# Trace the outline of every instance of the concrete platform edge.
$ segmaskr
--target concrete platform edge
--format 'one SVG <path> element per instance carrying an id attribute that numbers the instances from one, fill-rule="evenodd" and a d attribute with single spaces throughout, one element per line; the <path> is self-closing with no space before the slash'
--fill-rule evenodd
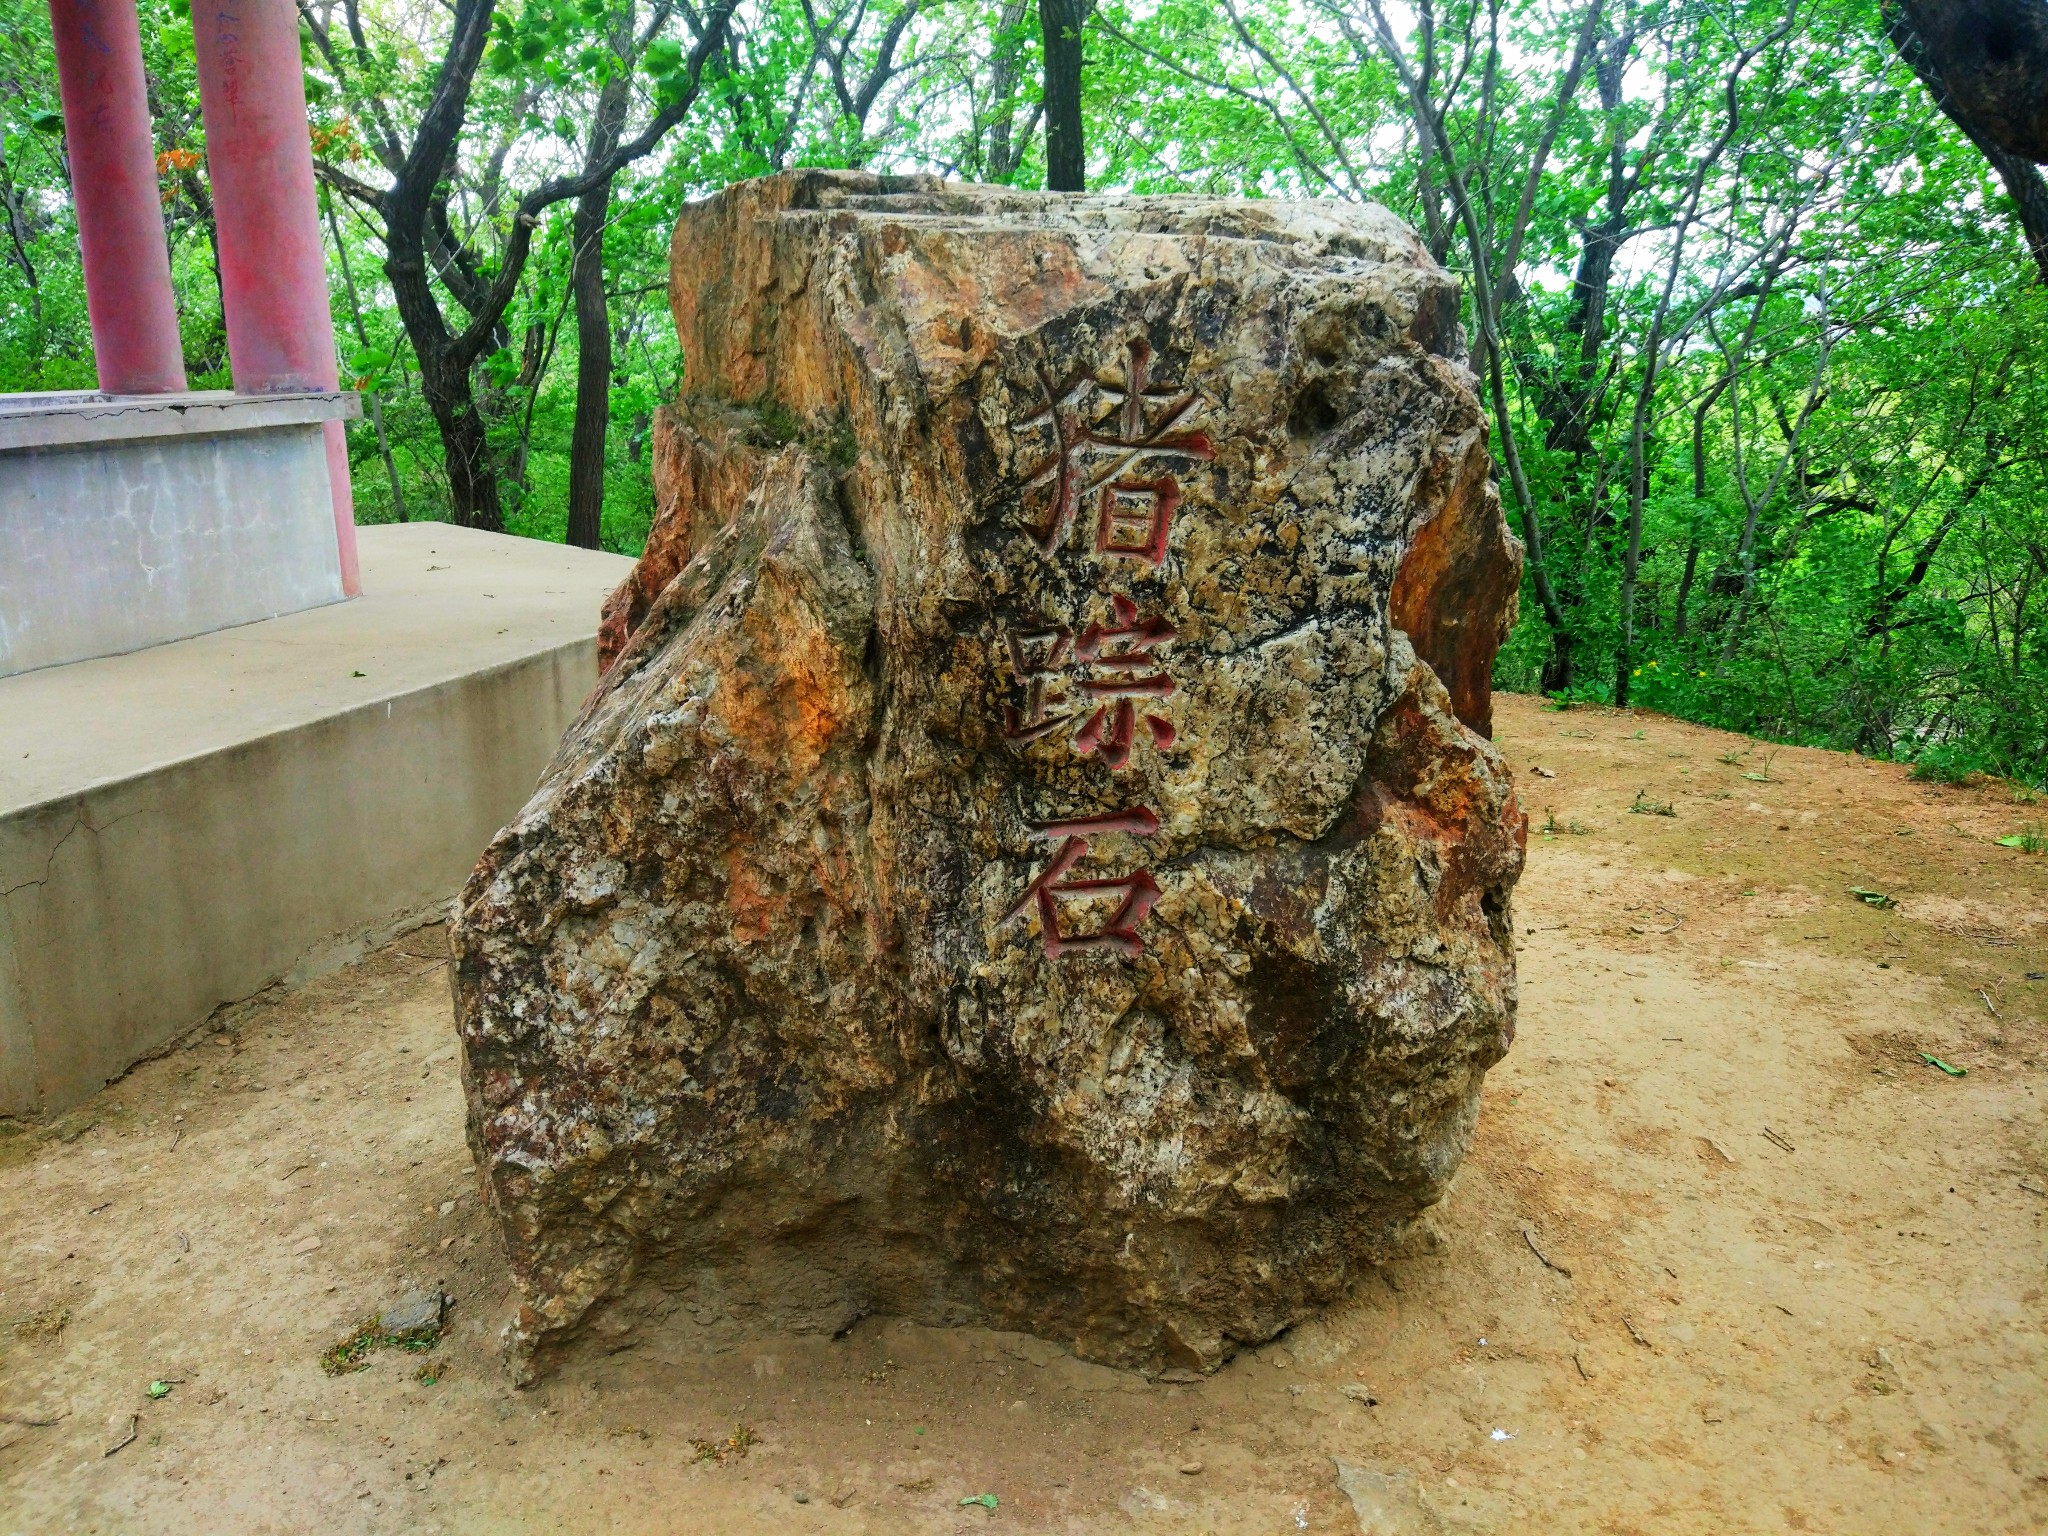
<path id="1" fill-rule="evenodd" d="M 518 811 L 595 678 L 595 637 L 577 640 L 19 808 L 0 819 L 0 1115 L 27 1118 L 61 1113 L 144 1059 L 188 1036 L 219 1009 L 278 984 L 300 985 L 441 914 L 492 835 Z"/>
<path id="2" fill-rule="evenodd" d="M 452 681 L 445 679 L 404 689 L 353 705 L 317 721 L 297 721 L 252 735 L 234 744 L 236 748 L 286 738 L 314 723 L 329 721 L 369 720 L 381 712 L 387 719 L 398 705 L 422 699 L 448 687 L 487 682 L 504 673 L 512 672 L 554 652 L 544 650 L 484 667 Z M 0 822 L 76 802 L 83 796 L 115 790 L 217 755 L 228 748 L 215 748 L 184 754 L 127 774 L 97 780 L 81 788 L 0 810 Z M 591 688 L 596 682 L 595 640 L 588 642 Z M 7 894 L 7 865 L 0 862 L 0 898 Z M 569 642 L 561 649 L 573 649 L 585 642 Z M 561 724 L 565 731 L 569 718 Z"/>

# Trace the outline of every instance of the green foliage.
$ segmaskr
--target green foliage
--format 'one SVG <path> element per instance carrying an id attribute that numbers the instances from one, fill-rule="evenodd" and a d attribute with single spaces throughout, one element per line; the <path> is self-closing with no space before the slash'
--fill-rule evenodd
<path id="1" fill-rule="evenodd" d="M 1966 743 L 1940 742 L 1927 748 L 1913 760 L 1908 777 L 1920 781 L 1954 785 L 1967 784 L 1976 778 L 1982 770 L 1981 758 Z"/>

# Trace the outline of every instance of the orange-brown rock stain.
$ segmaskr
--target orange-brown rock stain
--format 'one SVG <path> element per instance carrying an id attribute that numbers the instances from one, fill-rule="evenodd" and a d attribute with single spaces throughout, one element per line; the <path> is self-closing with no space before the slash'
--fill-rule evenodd
<path id="1" fill-rule="evenodd" d="M 1514 620 L 1523 563 L 1522 546 L 1506 527 L 1481 433 L 1475 429 L 1456 454 L 1439 454 L 1417 499 L 1443 498 L 1441 508 L 1414 531 L 1389 598 L 1389 616 L 1409 637 L 1418 656 L 1432 667 L 1447 689 L 1458 717 L 1481 735 L 1491 736 L 1491 678 L 1494 659 Z M 1448 493 L 1429 488 L 1449 482 Z"/>

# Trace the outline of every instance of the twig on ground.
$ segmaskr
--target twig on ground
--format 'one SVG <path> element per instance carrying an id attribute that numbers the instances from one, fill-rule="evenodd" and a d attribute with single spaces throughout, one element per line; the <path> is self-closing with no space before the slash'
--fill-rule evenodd
<path id="1" fill-rule="evenodd" d="M 1572 1275 L 1570 1269 L 1549 1259 L 1539 1247 L 1532 1229 L 1525 1226 L 1522 1231 L 1529 1248 L 1544 1266 L 1568 1278 Z"/>

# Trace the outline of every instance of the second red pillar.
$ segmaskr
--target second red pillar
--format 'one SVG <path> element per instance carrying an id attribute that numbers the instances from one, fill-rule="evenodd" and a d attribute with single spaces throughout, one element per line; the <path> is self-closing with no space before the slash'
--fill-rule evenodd
<path id="1" fill-rule="evenodd" d="M 220 274 L 233 382 L 238 394 L 337 389 L 339 384 L 300 56 L 298 13 L 290 0 L 194 0 L 191 11 L 220 255 Z M 341 423 L 328 422 L 328 452 L 344 590 L 359 591 L 348 462 Z"/>

